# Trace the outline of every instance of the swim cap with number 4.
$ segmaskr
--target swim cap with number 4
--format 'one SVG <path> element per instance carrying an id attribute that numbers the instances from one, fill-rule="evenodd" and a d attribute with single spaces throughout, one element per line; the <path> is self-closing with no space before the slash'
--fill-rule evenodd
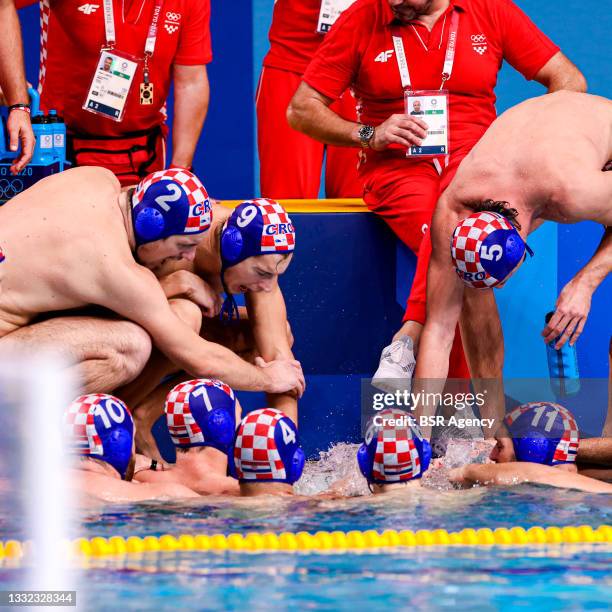
<path id="1" fill-rule="evenodd" d="M 221 241 L 221 255 L 224 269 L 233 266 L 250 257 L 271 254 L 280 254 L 293 252 L 295 248 L 295 231 L 292 221 L 282 206 L 274 200 L 261 198 L 243 202 L 234 210 L 222 232 Z"/>
<path id="2" fill-rule="evenodd" d="M 262 482 L 278 482 L 293 484 L 301 477 L 305 461 L 305 456 L 299 444 L 298 431 L 293 421 L 282 412 L 270 407 L 253 411 L 244 417 L 237 431 L 233 453 L 229 456 L 229 473 L 243 483 Z"/>
<path id="3" fill-rule="evenodd" d="M 208 193 L 198 178 L 187 169 L 170 169 L 156 172 L 149 175 L 138 184 L 132 196 L 132 217 L 137 246 L 167 238 L 174 235 L 190 235 L 204 232 L 209 229 L 212 221 L 212 210 Z"/>
<path id="4" fill-rule="evenodd" d="M 451 255 L 457 274 L 466 285 L 473 288 L 492 288 L 506 281 L 524 260 L 526 253 L 529 249 L 517 230 L 503 215 L 493 212 L 479 212 L 471 215 L 459 223 L 453 233 L 451 241 Z"/>

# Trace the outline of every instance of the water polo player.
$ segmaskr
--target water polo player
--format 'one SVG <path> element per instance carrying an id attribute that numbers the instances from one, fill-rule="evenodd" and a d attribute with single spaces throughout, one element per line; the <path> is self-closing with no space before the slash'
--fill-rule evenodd
<path id="1" fill-rule="evenodd" d="M 472 364 L 482 364 L 471 375 L 477 378 L 501 378 L 503 363 L 503 336 L 494 298 L 489 289 L 502 286 L 525 260 L 527 235 L 547 219 L 570 224 L 591 219 L 609 228 L 612 223 L 612 173 L 601 171 L 612 156 L 612 103 L 604 98 L 572 92 L 558 92 L 527 101 L 509 110 L 498 118 L 462 163 L 453 181 L 438 202 L 431 229 L 432 255 L 428 276 L 427 319 L 420 343 L 415 378 L 435 381 L 436 391 L 446 378 L 455 327 L 461 314 L 462 336 Z M 588 265 L 610 268 L 612 236 L 608 228 L 597 251 Z"/>
<path id="2" fill-rule="evenodd" d="M 71 403 L 64 414 L 65 449 L 68 454 L 79 457 L 70 475 L 69 482 L 81 494 L 108 502 L 138 501 L 156 498 L 177 498 L 198 497 L 193 491 L 183 485 L 174 483 L 158 484 L 143 484 L 132 482 L 135 462 L 134 445 L 134 425 L 128 409 L 120 399 L 107 394 L 91 394 L 81 396 Z"/>
<path id="3" fill-rule="evenodd" d="M 297 400 L 304 392 L 305 382 L 298 363 L 294 361 L 292 350 L 293 340 L 288 322 L 284 299 L 277 278 L 286 271 L 291 261 L 295 247 L 295 229 L 289 216 L 279 203 L 268 199 L 247 200 L 233 210 L 215 205 L 213 225 L 198 246 L 194 262 L 174 262 L 165 266 L 160 281 L 169 299 L 186 298 L 200 306 L 203 315 L 201 333 L 205 339 L 226 346 L 235 353 L 266 370 L 273 360 L 281 359 L 293 364 L 299 374 L 293 389 L 268 392 L 267 406 L 281 410 L 297 424 Z M 122 392 L 133 410 L 138 426 L 137 447 L 155 457 L 156 447 L 149 430 L 160 415 L 163 402 L 146 400 L 157 383 L 168 371 L 157 370 L 154 376 L 146 372 Z M 234 295 L 243 293 L 247 309 L 238 309 Z M 236 370 L 230 378 L 234 380 L 241 375 Z M 226 368 L 233 368 L 233 362 L 227 361 Z M 223 381 L 229 383 L 229 378 L 218 376 Z"/>
<path id="4" fill-rule="evenodd" d="M 498 463 L 482 464 L 470 464 L 451 471 L 449 480 L 464 486 L 479 485 L 514 485 L 526 482 L 542 484 L 563 488 L 570 488 L 597 493 L 612 493 L 612 485 L 577 473 L 576 460 L 580 443 L 579 429 L 573 416 L 565 407 L 549 402 L 533 402 L 515 408 L 505 417 L 505 424 L 510 436 L 516 458 L 515 462 L 506 462 L 500 443 L 492 452 L 491 459 Z"/>
<path id="5" fill-rule="evenodd" d="M 428 441 L 424 439 L 412 416 L 406 412 L 398 409 L 385 409 L 370 418 L 363 442 L 356 454 L 360 471 L 367 480 L 372 492 L 376 494 L 383 493 L 409 485 L 420 485 L 420 480 L 429 467 L 432 456 L 432 450 Z"/>
<path id="6" fill-rule="evenodd" d="M 222 378 L 237 388 L 274 392 L 288 391 L 297 387 L 302 379 L 299 364 L 283 358 L 260 367 L 251 365 L 220 345 L 205 341 L 177 316 L 152 272 L 169 259 L 193 258 L 195 248 L 202 240 L 211 224 L 211 208 L 207 192 L 196 176 L 185 170 L 161 171 L 147 177 L 133 190 L 122 192 L 116 178 L 107 170 L 89 167 L 70 170 L 44 179 L 11 200 L 0 209 L 1 244 L 5 258 L 0 268 L 0 353 L 38 351 L 47 346 L 65 353 L 75 365 L 85 390 L 108 392 L 131 380 L 141 372 L 151 353 L 151 342 L 175 364 L 195 376 Z M 111 312 L 105 315 L 68 311 L 96 304 Z"/>
<path id="7" fill-rule="evenodd" d="M 196 379 L 177 383 L 167 383 L 152 395 L 159 397 L 160 392 L 166 394 L 165 399 L 159 398 L 163 402 L 167 428 L 176 450 L 176 463 L 169 468 L 160 469 L 161 465 L 154 461 L 148 469 L 138 470 L 135 476 L 137 480 L 144 482 L 183 484 L 201 495 L 221 494 L 236 495 L 240 493 L 237 480 L 227 476 L 228 453 L 232 452 L 236 428 L 240 413 L 240 405 L 231 388 L 220 380 Z"/>
<path id="8" fill-rule="evenodd" d="M 283 412 L 270 408 L 263 408 L 251 412 L 243 418 L 238 428 L 232 452 L 229 457 L 230 474 L 236 478 L 240 484 L 240 493 L 244 496 L 271 495 L 292 495 L 293 485 L 301 477 L 305 462 L 305 456 L 300 446 L 299 435 L 294 422 Z"/>

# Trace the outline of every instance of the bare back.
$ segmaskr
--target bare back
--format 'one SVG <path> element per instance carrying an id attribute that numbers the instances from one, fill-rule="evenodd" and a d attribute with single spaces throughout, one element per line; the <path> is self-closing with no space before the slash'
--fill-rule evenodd
<path id="1" fill-rule="evenodd" d="M 612 173 L 603 173 L 602 169 L 612 157 L 612 102 L 604 98 L 587 94 L 563 91 L 525 101 L 502 114 L 492 125 L 472 151 L 463 161 L 449 189 L 449 196 L 453 202 L 469 206 L 469 202 L 489 199 L 510 201 L 522 217 L 539 218 L 568 223 L 589 219 L 610 225 L 611 216 Z"/>
<path id="2" fill-rule="evenodd" d="M 103 285 L 102 278 L 110 269 L 132 259 L 125 223 L 118 202 L 121 187 L 112 173 L 102 168 L 76 168 L 44 179 L 0 208 L 0 243 L 6 259 L 0 264 L 0 337 L 26 324 L 37 314 L 98 303 Z"/>

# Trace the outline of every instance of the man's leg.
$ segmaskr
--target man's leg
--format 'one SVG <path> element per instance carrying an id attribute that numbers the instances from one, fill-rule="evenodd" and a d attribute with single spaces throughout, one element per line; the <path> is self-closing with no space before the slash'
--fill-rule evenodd
<path id="1" fill-rule="evenodd" d="M 414 359 L 425 318 L 426 277 L 431 245 L 426 246 L 429 226 L 439 194 L 440 178 L 439 168 L 431 161 L 427 160 L 411 163 L 407 166 L 405 160 L 396 160 L 380 172 L 373 172 L 373 176 L 367 177 L 364 199 L 372 211 L 382 216 L 394 233 L 419 257 L 403 326 L 393 339 L 393 343 L 384 349 L 379 370 L 374 378 L 387 379 L 404 378 L 411 375 L 410 369 L 414 367 Z M 452 361 L 453 368 L 452 376 L 457 378 L 470 377 L 462 354 L 460 337 L 457 332 Z M 458 353 L 460 357 L 457 362 L 454 356 Z M 387 362 L 390 367 L 381 367 Z M 407 372 L 401 377 L 401 371 Z"/>
<path id="2" fill-rule="evenodd" d="M 361 198 L 363 194 L 363 182 L 358 173 L 359 149 L 352 147 L 337 147 L 327 145 L 326 152 L 325 191 L 327 198 Z M 348 89 L 340 99 L 333 103 L 330 108 L 344 119 L 356 122 L 356 100 Z"/>
<path id="3" fill-rule="evenodd" d="M 612 338 L 611 336 L 609 347 L 609 368 L 608 401 L 608 410 L 606 419 L 603 427 L 602 436 L 608 438 L 612 438 Z"/>
<path id="4" fill-rule="evenodd" d="M 260 165 L 260 184 L 262 196 L 275 199 L 292 198 L 308 198 L 313 199 L 318 198 L 324 149 L 324 145 L 291 128 L 286 120 L 286 110 L 301 81 L 301 75 L 273 68 L 263 67 L 256 98 L 258 145 Z"/>
<path id="5" fill-rule="evenodd" d="M 0 355 L 20 354 L 33 355 L 46 350 L 62 354 L 73 364 L 70 368 L 81 385 L 83 393 L 110 393 L 118 387 L 133 381 L 143 369 L 151 353 L 151 340 L 146 331 L 131 321 L 82 316 L 67 316 L 54 318 L 22 328 L 0 339 Z"/>

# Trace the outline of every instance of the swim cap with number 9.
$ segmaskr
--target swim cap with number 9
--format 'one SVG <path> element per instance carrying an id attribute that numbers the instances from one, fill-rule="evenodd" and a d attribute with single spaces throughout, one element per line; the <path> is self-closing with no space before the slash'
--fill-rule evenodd
<path id="1" fill-rule="evenodd" d="M 250 257 L 270 254 L 289 253 L 295 250 L 295 230 L 290 218 L 282 206 L 277 201 L 262 198 L 243 202 L 233 212 L 228 220 L 221 237 L 221 253 L 224 269 L 233 266 Z"/>

